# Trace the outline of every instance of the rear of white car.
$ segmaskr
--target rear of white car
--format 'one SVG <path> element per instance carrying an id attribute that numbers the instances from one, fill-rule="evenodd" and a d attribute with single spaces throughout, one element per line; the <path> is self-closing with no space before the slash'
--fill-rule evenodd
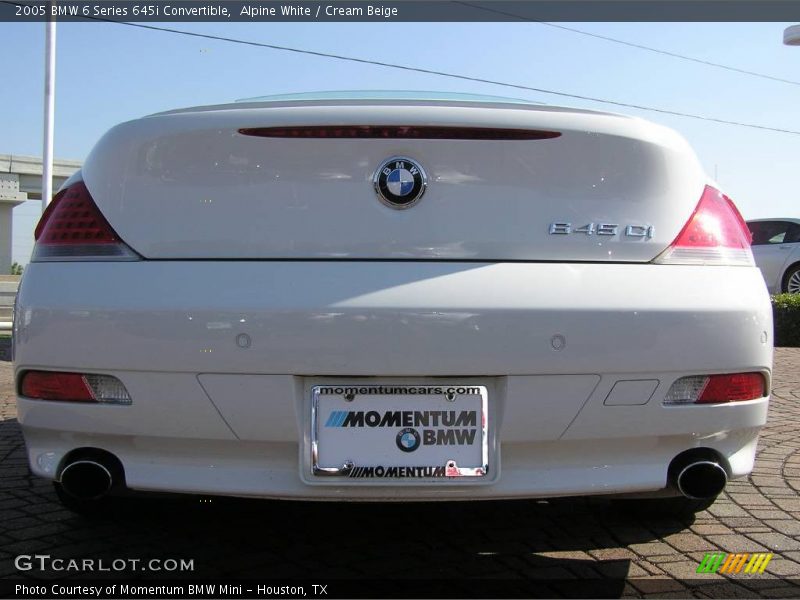
<path id="1" fill-rule="evenodd" d="M 800 293 L 800 219 L 786 218 L 776 218 L 772 219 L 757 219 L 746 222 L 752 235 L 752 250 L 756 264 L 761 271 L 766 283 L 768 291 L 775 294 L 786 293 Z"/>
<path id="2" fill-rule="evenodd" d="M 713 498 L 729 480 L 752 470 L 758 433 L 766 419 L 772 356 L 770 304 L 762 277 L 753 264 L 747 229 L 732 203 L 709 182 L 685 142 L 673 132 L 638 119 L 591 112 L 495 102 L 344 99 L 264 102 L 195 108 L 156 115 L 119 125 L 102 138 L 79 173 L 65 184 L 39 225 L 34 255 L 21 284 L 15 321 L 15 364 L 19 409 L 32 469 L 74 498 L 92 500 L 115 488 L 282 498 L 342 500 L 478 499 L 624 493 Z"/>

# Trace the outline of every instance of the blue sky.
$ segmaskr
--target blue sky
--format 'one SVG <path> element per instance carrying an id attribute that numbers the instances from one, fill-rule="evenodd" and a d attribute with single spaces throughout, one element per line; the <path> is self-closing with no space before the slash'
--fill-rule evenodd
<path id="1" fill-rule="evenodd" d="M 747 217 L 800 216 L 799 175 L 800 135 L 753 130 L 476 83 L 102 23 L 64 23 L 58 25 L 58 53 L 55 149 L 57 158 L 82 159 L 105 130 L 119 122 L 161 110 L 269 94 L 340 89 L 412 89 L 454 91 L 501 95 L 637 115 L 676 129 L 690 141 L 708 172 L 717 179 Z M 534 23 L 311 23 L 212 23 L 208 24 L 168 23 L 167 27 L 422 67 L 572 93 L 800 131 L 800 86 L 761 79 L 622 46 Z M 570 27 L 800 82 L 800 48 L 782 45 L 782 33 L 788 23 L 564 23 Z M 0 97 L 0 153 L 41 155 L 44 27 L 41 23 L 0 23 L 0 55 L 5 56 Z M 14 261 L 27 262 L 39 206 L 31 201 L 15 209 Z"/>

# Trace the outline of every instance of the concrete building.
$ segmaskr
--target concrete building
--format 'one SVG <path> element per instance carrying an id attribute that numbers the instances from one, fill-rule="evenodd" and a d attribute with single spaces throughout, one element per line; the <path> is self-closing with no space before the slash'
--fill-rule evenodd
<path id="1" fill-rule="evenodd" d="M 12 211 L 14 207 L 28 200 L 40 200 L 42 187 L 42 162 L 40 158 L 28 156 L 0 154 L 0 275 L 9 274 L 12 262 Z M 81 161 L 55 159 L 53 167 L 53 190 L 58 189 L 65 180 L 81 167 Z"/>

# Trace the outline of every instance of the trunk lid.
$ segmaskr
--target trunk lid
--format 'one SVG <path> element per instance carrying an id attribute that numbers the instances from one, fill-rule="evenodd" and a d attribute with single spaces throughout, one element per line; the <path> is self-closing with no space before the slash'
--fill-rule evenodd
<path id="1" fill-rule="evenodd" d="M 672 242 L 698 202 L 707 180 L 689 146 L 674 132 L 639 119 L 601 113 L 516 104 L 397 100 L 266 102 L 203 107 L 150 116 L 116 126 L 101 139 L 83 166 L 83 178 L 98 206 L 120 237 L 147 259 L 398 259 L 645 262 L 653 259 Z M 485 128 L 558 132 L 550 139 L 501 139 L 327 138 L 291 139 L 244 135 L 240 129 L 346 126 Z M 409 157 L 427 173 L 427 189 L 417 204 L 406 210 L 395 210 L 379 200 L 373 181 L 378 166 L 392 156 Z"/>

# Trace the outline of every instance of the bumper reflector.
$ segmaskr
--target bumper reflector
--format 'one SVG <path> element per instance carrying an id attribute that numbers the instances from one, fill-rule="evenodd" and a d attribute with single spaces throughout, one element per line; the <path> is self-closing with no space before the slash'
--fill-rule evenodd
<path id="1" fill-rule="evenodd" d="M 28 398 L 46 400 L 117 404 L 131 404 L 131 398 L 121 381 L 114 377 L 106 375 L 86 374 L 63 372 L 35 371 L 28 371 L 23 374 L 20 390 L 21 395 Z"/>
<path id="2" fill-rule="evenodd" d="M 691 376 L 681 378 L 673 383 L 664 400 L 664 405 L 706 404 L 725 403 L 750 400 L 761 398 L 767 396 L 766 381 L 764 374 L 757 372 L 747 373 Z"/>

